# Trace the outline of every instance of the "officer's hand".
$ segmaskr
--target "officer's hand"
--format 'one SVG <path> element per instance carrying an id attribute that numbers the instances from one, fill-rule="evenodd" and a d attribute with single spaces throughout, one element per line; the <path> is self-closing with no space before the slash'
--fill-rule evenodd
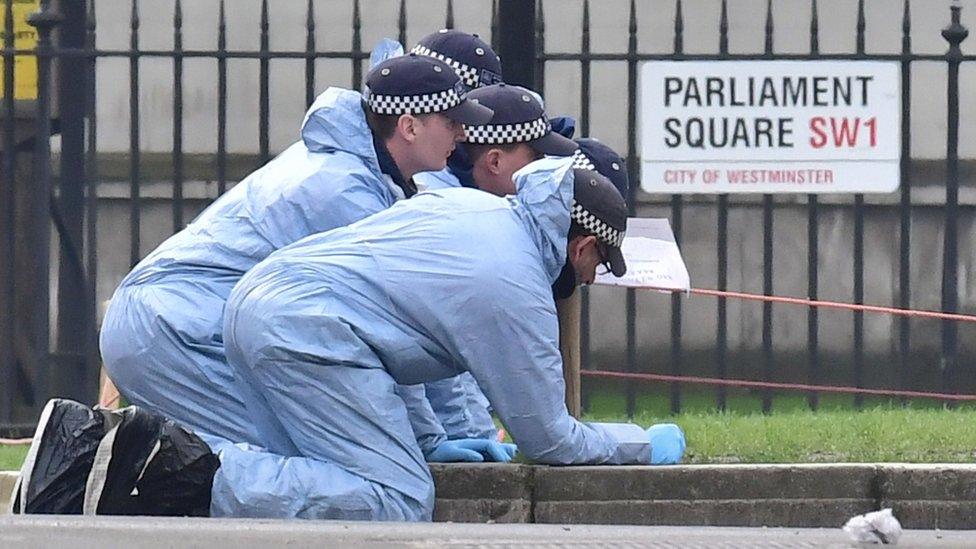
<path id="1" fill-rule="evenodd" d="M 668 423 L 654 425 L 647 429 L 651 447 L 651 464 L 658 465 L 678 464 L 681 460 L 686 447 L 684 432 L 675 424 Z"/>
<path id="2" fill-rule="evenodd" d="M 428 462 L 481 462 L 485 461 L 502 462 L 510 462 L 517 451 L 516 445 L 497 442 L 486 439 L 459 439 L 444 441 L 432 450 L 426 457 Z"/>

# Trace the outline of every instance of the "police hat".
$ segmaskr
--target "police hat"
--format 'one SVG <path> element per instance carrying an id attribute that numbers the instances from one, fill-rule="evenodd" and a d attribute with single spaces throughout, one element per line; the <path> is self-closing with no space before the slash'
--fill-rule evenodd
<path id="1" fill-rule="evenodd" d="M 541 103 L 535 94 L 522 87 L 502 83 L 476 89 L 467 94 L 469 98 L 494 111 L 492 118 L 484 124 L 465 124 L 465 142 L 472 144 L 499 145 L 521 143 L 526 143 L 539 153 L 556 156 L 570 156 L 577 148 L 577 143 L 553 131 Z"/>
<path id="2" fill-rule="evenodd" d="M 574 172 L 574 198 L 571 210 L 571 220 L 587 233 L 595 236 L 606 248 L 611 271 L 615 276 L 620 277 L 626 273 L 626 265 L 621 249 L 626 230 L 628 210 L 626 204 L 618 190 L 608 178 L 594 171 L 576 168 Z"/>
<path id="3" fill-rule="evenodd" d="M 442 29 L 424 37 L 412 48 L 411 52 L 436 58 L 451 66 L 468 89 L 472 89 L 502 82 L 502 68 L 499 58 L 491 47 L 476 35 L 449 29 Z"/>
<path id="4" fill-rule="evenodd" d="M 466 96 L 466 89 L 453 69 L 442 61 L 431 57 L 411 54 L 391 58 L 373 67 L 367 75 L 363 97 L 369 109 L 376 114 L 389 115 L 441 113 L 451 119 L 466 124 L 483 124 L 490 120 L 492 115 L 491 109 L 469 100 Z"/>
<path id="5" fill-rule="evenodd" d="M 608 178 L 622 195 L 626 201 L 629 195 L 629 179 L 624 161 L 613 149 L 596 139 L 592 138 L 579 138 L 574 141 L 580 146 L 574 153 L 573 167 L 595 171 Z"/>

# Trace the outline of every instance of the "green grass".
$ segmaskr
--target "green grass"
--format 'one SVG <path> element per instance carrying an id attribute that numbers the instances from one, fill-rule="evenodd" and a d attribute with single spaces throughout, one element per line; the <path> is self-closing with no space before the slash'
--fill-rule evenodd
<path id="1" fill-rule="evenodd" d="M 624 393 L 625 384 L 610 382 L 593 384 L 593 395 L 590 399 L 588 412 L 592 417 L 609 418 L 618 418 L 626 416 L 626 399 Z M 667 388 L 659 385 L 652 388 L 637 386 L 635 398 L 635 415 L 669 416 L 671 408 L 670 394 Z M 716 389 L 686 386 L 682 388 L 680 403 L 682 414 L 714 413 L 717 409 Z M 739 414 L 762 413 L 762 393 L 741 389 L 728 389 L 725 408 Z M 772 409 L 774 415 L 784 412 L 809 411 L 809 406 L 806 393 L 792 392 L 788 393 L 774 393 Z M 854 409 L 854 396 L 841 394 L 819 394 L 818 411 L 850 411 Z M 880 407 L 900 408 L 900 400 L 885 397 L 865 396 L 864 409 Z M 915 399 L 910 402 L 911 409 L 943 410 L 944 406 L 941 401 L 926 399 Z M 976 410 L 976 402 L 960 403 L 958 409 Z"/>
<path id="2" fill-rule="evenodd" d="M 685 430 L 688 443 L 686 463 L 878 462 L 955 463 L 976 461 L 976 409 L 971 404 L 948 410 L 939 402 L 913 401 L 909 407 L 902 407 L 899 402 L 885 399 L 866 399 L 864 410 L 852 410 L 852 396 L 822 396 L 818 412 L 810 411 L 804 394 L 775 398 L 772 415 L 762 415 L 760 398 L 747 392 L 729 393 L 728 404 L 729 412 L 716 412 L 714 391 L 683 394 L 681 415 L 670 415 L 670 399 L 663 393 L 640 395 L 636 400 L 633 422 L 643 426 L 661 422 L 675 422 Z M 602 393 L 590 400 L 590 410 L 584 419 L 596 421 L 623 421 L 626 399 L 621 395 Z"/>
<path id="3" fill-rule="evenodd" d="M 28 446 L 24 445 L 10 446 L 0 445 L 0 471 L 6 471 L 19 470 L 28 450 Z"/>
<path id="4" fill-rule="evenodd" d="M 909 407 L 902 407 L 899 402 L 885 399 L 867 399 L 863 411 L 852 410 L 852 396 L 822 396 L 818 413 L 809 411 L 805 395 L 776 396 L 771 415 L 761 414 L 761 399 L 747 392 L 730 392 L 728 399 L 729 412 L 716 412 L 713 391 L 687 391 L 682 396 L 682 414 L 671 416 L 669 396 L 663 392 L 641 394 L 636 398 L 634 423 L 645 426 L 661 422 L 675 422 L 685 430 L 688 442 L 686 463 L 771 463 L 862 462 L 964 463 L 976 461 L 976 406 L 966 405 L 947 410 L 939 402 L 913 401 Z M 626 421 L 624 395 L 609 390 L 590 399 L 590 409 L 584 419 L 592 421 Z M 27 450 L 27 446 L 0 446 L 0 470 L 18 470 Z"/>

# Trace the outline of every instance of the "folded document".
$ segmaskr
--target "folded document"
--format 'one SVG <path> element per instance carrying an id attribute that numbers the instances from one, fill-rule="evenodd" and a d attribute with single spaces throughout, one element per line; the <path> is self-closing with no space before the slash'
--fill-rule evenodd
<path id="1" fill-rule="evenodd" d="M 626 235 L 622 247 L 627 266 L 627 273 L 620 279 L 611 274 L 597 276 L 595 283 L 616 286 L 650 288 L 666 291 L 690 291 L 690 277 L 667 219 L 637 218 L 629 218 Z"/>

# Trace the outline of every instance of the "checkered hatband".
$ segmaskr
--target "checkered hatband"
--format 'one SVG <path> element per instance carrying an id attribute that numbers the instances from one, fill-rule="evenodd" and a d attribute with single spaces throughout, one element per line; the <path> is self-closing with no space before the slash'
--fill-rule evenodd
<path id="1" fill-rule="evenodd" d="M 572 169 L 584 169 L 593 171 L 597 171 L 595 166 L 589 158 L 583 153 L 581 149 L 577 149 L 573 155 L 573 160 Z"/>
<path id="2" fill-rule="evenodd" d="M 532 121 L 523 123 L 474 126 L 465 125 L 465 142 L 479 144 L 505 144 L 529 142 L 545 136 L 551 131 L 551 123 L 543 116 Z"/>
<path id="3" fill-rule="evenodd" d="M 597 239 L 610 246 L 620 248 L 624 240 L 625 232 L 616 229 L 608 225 L 602 220 L 588 211 L 580 204 L 574 200 L 571 212 L 571 219 L 588 232 L 597 237 Z"/>
<path id="4" fill-rule="evenodd" d="M 451 89 L 429 94 L 400 96 L 367 93 L 366 101 L 371 111 L 377 114 L 386 115 L 417 114 L 425 114 L 441 112 L 452 108 L 462 103 L 462 95 L 455 89 Z"/>
<path id="5" fill-rule="evenodd" d="M 480 83 L 480 77 L 478 69 L 435 51 L 425 46 L 418 44 L 411 51 L 411 53 L 433 57 L 451 66 L 466 86 L 473 89 L 479 87 Z"/>

